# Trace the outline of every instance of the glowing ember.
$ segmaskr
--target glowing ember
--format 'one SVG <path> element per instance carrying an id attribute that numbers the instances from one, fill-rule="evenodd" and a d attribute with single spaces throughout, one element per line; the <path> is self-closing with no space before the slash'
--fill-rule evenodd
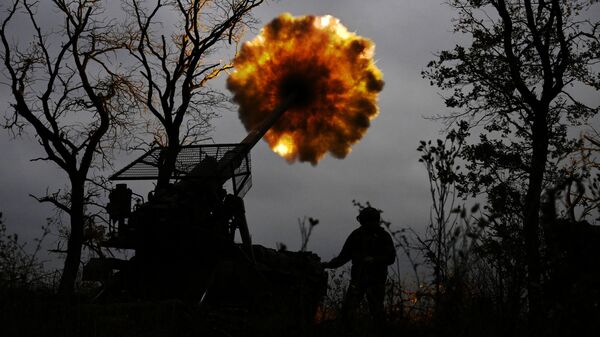
<path id="1" fill-rule="evenodd" d="M 373 61 L 374 44 L 369 40 L 348 31 L 336 18 L 329 16 L 306 16 L 294 18 L 289 14 L 283 14 L 265 26 L 255 39 L 244 44 L 239 54 L 234 61 L 235 71 L 229 76 L 227 84 L 240 108 L 239 116 L 247 130 L 252 130 L 282 102 L 292 94 L 295 99 L 293 105 L 265 135 L 266 140 L 274 151 L 291 162 L 297 160 L 310 162 L 314 165 L 327 152 L 338 158 L 344 158 L 351 150 L 351 146 L 360 139 L 378 113 L 377 96 L 383 87 L 382 74 Z"/>
<path id="2" fill-rule="evenodd" d="M 294 141 L 292 137 L 287 134 L 282 135 L 277 141 L 276 145 L 273 147 L 273 151 L 285 158 L 294 152 Z"/>

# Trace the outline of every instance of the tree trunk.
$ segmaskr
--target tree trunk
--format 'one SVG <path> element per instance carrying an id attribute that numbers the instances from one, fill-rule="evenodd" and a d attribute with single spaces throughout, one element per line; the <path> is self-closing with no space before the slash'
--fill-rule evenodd
<path id="1" fill-rule="evenodd" d="M 71 179 L 71 203 L 70 226 L 70 232 L 67 247 L 67 253 L 59 286 L 59 293 L 67 296 L 73 293 L 80 264 L 83 241 L 84 223 L 84 181 Z"/>
<path id="2" fill-rule="evenodd" d="M 547 109 L 538 109 L 535 113 L 535 118 L 532 129 L 532 158 L 525 204 L 524 225 L 524 236 L 528 271 L 527 276 L 527 284 L 529 311 L 528 317 L 532 333 L 538 334 L 542 316 L 541 272 L 539 232 L 540 197 L 542 192 L 544 175 L 548 152 L 548 129 L 546 119 L 547 113 Z"/>
<path id="3" fill-rule="evenodd" d="M 161 159 L 159 165 L 159 169 L 157 183 L 157 189 L 166 187 L 169 183 L 175 169 L 176 162 L 177 158 L 180 148 L 179 139 L 178 135 L 174 136 L 170 136 L 168 144 L 164 151 L 161 155 Z"/>

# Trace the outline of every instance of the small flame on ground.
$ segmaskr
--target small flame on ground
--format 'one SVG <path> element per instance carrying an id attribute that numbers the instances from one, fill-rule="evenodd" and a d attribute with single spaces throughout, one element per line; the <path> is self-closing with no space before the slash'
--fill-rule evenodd
<path id="1" fill-rule="evenodd" d="M 370 125 L 370 121 L 378 115 L 377 97 L 383 87 L 382 74 L 373 61 L 374 44 L 369 40 L 350 32 L 333 16 L 308 16 L 294 17 L 286 12 L 264 27 L 256 38 L 244 44 L 234 62 L 235 71 L 228 78 L 227 85 L 234 95 L 234 101 L 239 104 L 239 117 L 247 130 L 253 130 L 258 125 L 280 104 L 291 96 L 296 98 L 295 102 L 272 128 L 266 133 L 264 138 L 273 150 L 291 163 L 297 160 L 310 162 L 314 165 L 328 152 L 338 158 L 343 158 L 351 152 L 351 146 L 360 140 Z"/>

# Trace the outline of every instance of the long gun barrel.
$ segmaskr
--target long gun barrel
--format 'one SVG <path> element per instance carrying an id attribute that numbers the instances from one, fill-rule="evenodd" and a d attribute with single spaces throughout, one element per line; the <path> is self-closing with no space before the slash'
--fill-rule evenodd
<path id="1" fill-rule="evenodd" d="M 292 105 L 296 96 L 291 95 L 276 107 L 271 114 L 266 117 L 258 126 L 251 130 L 241 143 L 248 147 L 250 149 L 256 145 L 256 144 L 266 133 Z"/>
<path id="2" fill-rule="evenodd" d="M 240 142 L 240 147 L 230 151 L 222 157 L 218 164 L 217 173 L 220 175 L 234 170 L 238 168 L 244 158 L 268 131 L 294 103 L 295 95 L 290 95 L 277 106 L 258 126 L 251 130 L 245 138 Z M 225 178 L 223 182 L 227 180 Z"/>
<path id="3" fill-rule="evenodd" d="M 251 150 L 293 104 L 296 100 L 296 94 L 291 94 L 281 101 L 265 119 L 247 134 L 245 138 L 238 144 L 217 144 L 193 146 L 185 146 L 181 148 L 182 162 L 188 161 L 200 152 L 200 158 L 191 166 L 178 167 L 177 171 L 178 186 L 187 185 L 186 181 L 192 180 L 197 181 L 212 181 L 222 186 L 229 178 L 234 178 L 234 195 L 238 193 L 249 178 L 250 173 L 249 160 L 249 154 Z M 157 178 L 162 149 L 154 148 L 111 176 L 110 180 L 141 180 Z M 220 151 L 227 149 L 225 153 Z M 238 183 L 234 177 L 238 177 Z M 243 162 L 247 165 L 242 167 Z"/>

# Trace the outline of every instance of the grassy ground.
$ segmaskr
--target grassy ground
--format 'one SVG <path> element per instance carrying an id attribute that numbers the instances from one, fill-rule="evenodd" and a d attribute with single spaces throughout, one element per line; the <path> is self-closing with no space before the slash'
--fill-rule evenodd
<path id="1" fill-rule="evenodd" d="M 270 320 L 267 313 L 263 313 L 259 316 L 240 308 L 207 308 L 177 300 L 112 302 L 99 303 L 86 294 L 80 294 L 68 300 L 61 299 L 47 291 L 22 291 L 14 290 L 2 292 L 0 299 L 0 327 L 3 337 L 23 336 L 102 337 L 121 337 L 208 336 L 307 336 L 323 337 L 348 336 L 388 336 L 409 335 L 415 337 L 431 335 L 426 325 L 407 321 L 393 321 L 385 328 L 373 326 L 366 317 L 356 322 L 352 331 L 344 327 L 335 319 L 315 321 L 314 325 L 288 330 L 276 321 Z"/>

